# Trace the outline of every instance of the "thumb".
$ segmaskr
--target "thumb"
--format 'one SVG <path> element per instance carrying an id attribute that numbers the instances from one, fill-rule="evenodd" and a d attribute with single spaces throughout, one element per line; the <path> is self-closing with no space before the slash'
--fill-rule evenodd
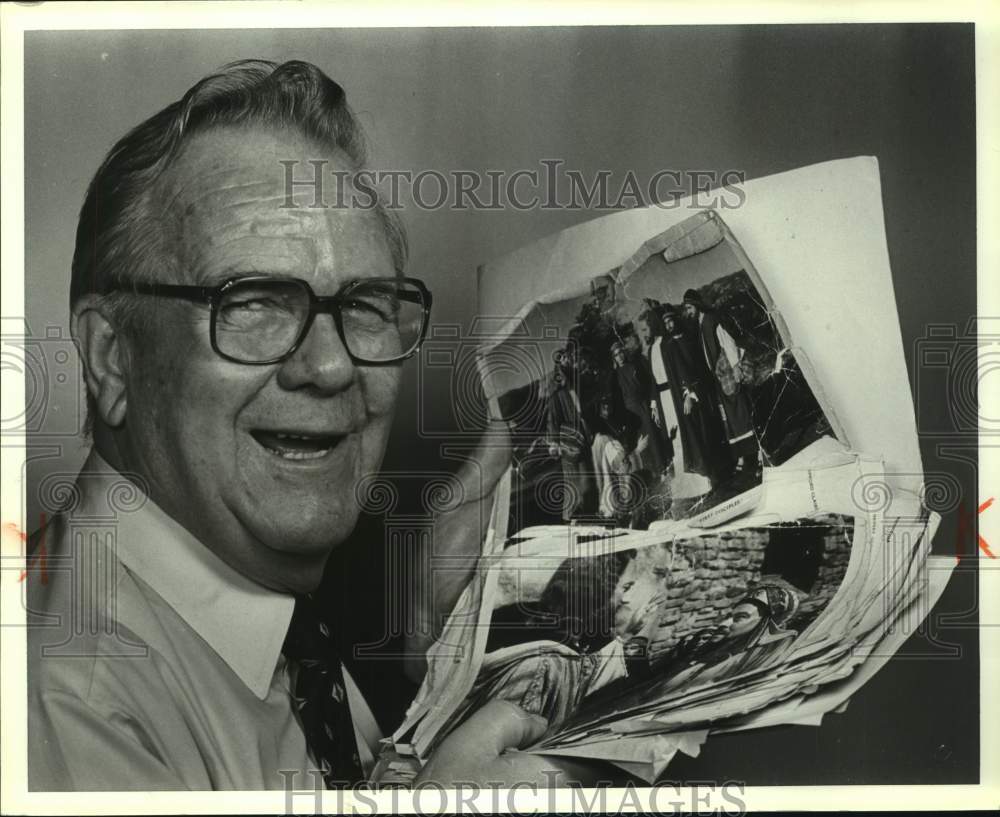
<path id="1" fill-rule="evenodd" d="M 422 556 L 433 572 L 433 593 L 420 593 L 414 620 L 421 623 L 421 633 L 411 636 L 409 649 L 418 654 L 426 650 L 432 640 L 438 636 L 445 617 L 453 608 L 476 568 L 492 512 L 492 500 L 500 480 L 511 462 L 511 435 L 505 421 L 492 421 L 484 432 L 477 449 L 462 465 L 456 475 L 459 487 L 455 494 L 461 498 L 457 505 L 441 511 L 434 521 L 433 548 L 424 551 Z"/>
<path id="2" fill-rule="evenodd" d="M 475 451 L 470 455 L 463 457 L 464 461 L 456 474 L 459 489 L 456 494 L 461 498 L 457 505 L 438 514 L 435 523 L 435 536 L 437 552 L 452 555 L 478 555 L 490 516 L 492 500 L 500 480 L 510 465 L 512 449 L 510 432 L 504 421 L 492 421 L 485 431 Z"/>
<path id="3" fill-rule="evenodd" d="M 509 427 L 504 420 L 491 420 L 484 432 L 476 449 L 466 460 L 456 475 L 462 489 L 462 495 L 466 503 L 479 501 L 490 496 L 511 462 L 512 442 Z"/>
<path id="4" fill-rule="evenodd" d="M 496 779 L 498 758 L 509 749 L 526 748 L 540 739 L 548 725 L 544 718 L 530 714 L 516 705 L 504 700 L 492 700 L 474 713 L 463 723 L 443 739 L 417 777 L 417 781 L 436 781 L 444 785 L 449 781 L 476 779 Z"/>
<path id="5" fill-rule="evenodd" d="M 471 716 L 461 728 L 466 730 L 471 735 L 478 735 L 478 739 L 483 747 L 489 746 L 498 756 L 508 749 L 526 748 L 539 740 L 548 728 L 548 720 L 538 715 L 534 715 L 509 701 L 493 699 Z"/>

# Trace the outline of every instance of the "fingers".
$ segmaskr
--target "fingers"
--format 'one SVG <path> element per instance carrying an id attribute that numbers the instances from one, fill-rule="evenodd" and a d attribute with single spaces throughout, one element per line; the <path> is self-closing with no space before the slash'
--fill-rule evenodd
<path id="1" fill-rule="evenodd" d="M 491 420 L 484 432 L 476 449 L 461 467 L 456 475 L 462 489 L 466 502 L 478 501 L 490 495 L 511 463 L 512 443 L 509 428 L 504 420 Z"/>
<path id="2" fill-rule="evenodd" d="M 411 677 L 419 677 L 423 670 L 423 654 L 440 632 L 447 614 L 451 611 L 475 570 L 489 522 L 491 511 L 491 499 L 501 478 L 511 463 L 512 449 L 509 429 L 504 421 L 493 421 L 484 432 L 478 447 L 463 463 L 456 474 L 458 503 L 436 515 L 432 540 L 422 544 L 421 558 L 428 562 L 434 574 L 434 593 L 417 593 L 412 600 L 416 608 L 411 615 L 419 630 L 407 637 L 408 651 L 415 656 Z M 445 559 L 445 564 L 439 568 L 438 557 Z"/>

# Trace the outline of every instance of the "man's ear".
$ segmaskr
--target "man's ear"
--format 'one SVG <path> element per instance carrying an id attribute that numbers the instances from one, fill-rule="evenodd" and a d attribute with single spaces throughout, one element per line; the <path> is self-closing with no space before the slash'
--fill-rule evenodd
<path id="1" fill-rule="evenodd" d="M 71 333 L 80 350 L 87 389 L 103 422 L 113 428 L 123 424 L 126 414 L 125 351 L 121 335 L 108 315 L 100 297 L 96 295 L 87 295 L 78 300 L 73 306 L 71 322 Z"/>

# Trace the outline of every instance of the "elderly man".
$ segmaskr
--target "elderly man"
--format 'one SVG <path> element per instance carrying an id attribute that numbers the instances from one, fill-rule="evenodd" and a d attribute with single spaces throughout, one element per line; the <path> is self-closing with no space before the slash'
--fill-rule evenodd
<path id="1" fill-rule="evenodd" d="M 130 132 L 112 149 L 91 183 L 80 216 L 71 283 L 72 331 L 83 360 L 94 445 L 72 494 L 73 504 L 35 537 L 46 550 L 47 574 L 29 576 L 29 786 L 36 790 L 279 789 L 297 772 L 296 786 L 313 786 L 308 770 L 320 769 L 328 786 L 361 781 L 370 762 L 371 715 L 332 646 L 331 629 L 313 596 L 331 552 L 349 536 L 359 515 L 356 485 L 380 465 L 399 388 L 402 361 L 418 350 L 432 301 L 422 282 L 402 276 L 406 244 L 395 218 L 349 184 L 362 162 L 361 137 L 341 88 L 311 64 L 249 61 L 227 67 Z M 506 703 L 488 706 L 446 741 L 429 769 L 437 781 L 545 779 L 537 758 L 497 759 L 505 749 L 537 738 L 545 724 Z M 286 187 L 288 165 L 319 170 L 345 187 L 328 198 L 347 205 L 315 206 L 316 188 Z M 469 550 L 479 531 L 458 510 L 438 531 Z"/>

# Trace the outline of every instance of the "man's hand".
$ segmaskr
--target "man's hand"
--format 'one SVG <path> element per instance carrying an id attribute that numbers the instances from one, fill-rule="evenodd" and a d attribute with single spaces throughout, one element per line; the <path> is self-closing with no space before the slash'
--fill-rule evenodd
<path id="1" fill-rule="evenodd" d="M 636 445 L 634 450 L 636 454 L 641 454 L 648 448 L 650 440 L 649 441 L 649 436 L 644 434 L 639 437 Z"/>
<path id="2" fill-rule="evenodd" d="M 540 739 L 549 725 L 544 718 L 530 714 L 508 701 L 492 700 L 475 713 L 444 740 L 417 777 L 415 783 L 430 781 L 449 789 L 461 784 L 496 785 L 508 788 L 515 784 L 534 784 L 541 788 L 565 786 L 571 782 L 590 786 L 596 784 L 601 764 L 582 763 L 566 759 L 513 751 L 531 745 Z"/>
<path id="3" fill-rule="evenodd" d="M 698 398 L 696 394 L 692 392 L 687 392 L 684 396 L 683 411 L 688 417 L 697 406 Z"/>
<path id="4" fill-rule="evenodd" d="M 406 639 L 406 674 L 415 682 L 420 682 L 426 669 L 425 653 L 439 635 L 445 619 L 450 612 L 475 571 L 492 510 L 493 500 L 499 481 L 510 465 L 512 452 L 511 440 L 507 423 L 495 420 L 486 429 L 478 447 L 456 474 L 461 502 L 437 516 L 430 537 L 421 537 L 415 563 L 428 566 L 411 576 L 410 581 L 420 581 L 422 577 L 430 577 L 430 587 L 412 587 L 410 596 L 414 601 L 410 632 Z"/>

